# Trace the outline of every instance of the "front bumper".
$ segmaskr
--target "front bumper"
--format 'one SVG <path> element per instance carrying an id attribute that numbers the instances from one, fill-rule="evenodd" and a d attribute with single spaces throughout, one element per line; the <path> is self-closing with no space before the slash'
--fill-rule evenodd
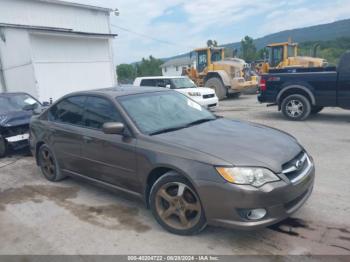
<path id="1" fill-rule="evenodd" d="M 219 101 L 217 97 L 216 96 L 212 98 L 203 99 L 203 98 L 198 99 L 194 99 L 197 103 L 204 107 L 208 108 L 209 109 L 213 109 L 217 107 L 218 107 Z"/>
<path id="2" fill-rule="evenodd" d="M 248 91 L 254 89 L 256 90 L 258 87 L 258 82 L 255 80 L 247 81 L 243 79 L 243 81 L 239 79 L 233 79 L 231 82 L 231 88 L 229 91 L 229 93 L 239 92 Z"/>
<path id="3" fill-rule="evenodd" d="M 288 183 L 283 180 L 276 182 L 266 184 L 260 188 L 255 188 L 251 186 L 244 186 L 227 183 L 222 184 L 205 181 L 199 181 L 198 190 L 209 225 L 221 226 L 238 229 L 251 230 L 262 228 L 277 223 L 293 214 L 304 204 L 311 194 L 314 184 L 315 170 L 313 165 L 306 177 L 296 184 Z M 264 208 L 267 212 L 266 216 L 259 220 L 248 220 L 241 215 L 240 210 L 245 209 L 256 209 L 258 208 Z"/>

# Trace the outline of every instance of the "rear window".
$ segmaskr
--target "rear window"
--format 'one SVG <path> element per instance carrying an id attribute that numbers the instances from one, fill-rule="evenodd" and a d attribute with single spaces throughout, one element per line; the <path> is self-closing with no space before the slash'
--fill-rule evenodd
<path id="1" fill-rule="evenodd" d="M 153 79 L 144 79 L 142 80 L 140 85 L 143 86 L 156 86 L 156 81 Z"/>

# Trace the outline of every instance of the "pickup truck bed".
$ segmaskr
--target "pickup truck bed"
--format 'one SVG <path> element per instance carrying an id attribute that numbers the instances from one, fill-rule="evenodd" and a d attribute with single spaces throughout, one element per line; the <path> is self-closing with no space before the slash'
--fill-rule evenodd
<path id="1" fill-rule="evenodd" d="M 350 52 L 343 55 L 338 67 L 312 68 L 291 68 L 272 70 L 268 73 L 261 76 L 260 85 L 258 96 L 258 101 L 262 103 L 268 103 L 278 105 L 278 109 L 282 111 L 287 118 L 293 120 L 303 120 L 313 113 L 318 113 L 324 107 L 338 107 L 350 109 Z"/>

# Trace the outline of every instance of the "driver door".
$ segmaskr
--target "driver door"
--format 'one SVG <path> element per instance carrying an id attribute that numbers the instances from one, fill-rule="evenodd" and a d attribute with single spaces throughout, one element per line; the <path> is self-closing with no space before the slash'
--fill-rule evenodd
<path id="1" fill-rule="evenodd" d="M 81 167 L 83 174 L 92 178 L 102 181 L 124 188 L 135 191 L 139 188 L 139 182 L 136 176 L 136 160 L 135 149 L 136 139 L 130 136 L 117 135 L 113 134 L 105 134 L 102 130 L 103 124 L 107 122 L 124 122 L 123 118 L 113 103 L 106 98 L 95 96 L 88 96 L 85 105 L 83 120 L 85 128 L 83 133 L 82 156 L 84 162 Z"/>

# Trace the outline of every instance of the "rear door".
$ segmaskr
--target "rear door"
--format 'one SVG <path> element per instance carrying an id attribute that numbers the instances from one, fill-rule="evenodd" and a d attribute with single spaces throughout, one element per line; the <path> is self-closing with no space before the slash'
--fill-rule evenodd
<path id="1" fill-rule="evenodd" d="M 49 128 L 50 138 L 49 136 L 50 146 L 54 152 L 59 162 L 62 169 L 75 172 L 79 172 L 79 168 L 81 160 L 80 158 L 82 142 L 82 132 L 84 129 L 82 126 L 84 105 L 86 97 L 84 96 L 74 96 L 65 99 L 53 106 L 49 111 L 49 120 L 51 124 Z"/>
<path id="2" fill-rule="evenodd" d="M 124 122 L 123 118 L 113 103 L 107 98 L 95 96 L 89 96 L 86 101 L 86 105 L 84 115 L 84 122 L 85 128 L 83 137 L 82 156 L 84 162 L 81 167 L 82 174 L 101 181 L 107 182 L 120 187 L 127 188 L 136 192 L 139 186 L 139 182 L 136 176 L 136 162 L 135 149 L 136 139 L 130 136 L 126 137 L 121 135 L 105 134 L 102 130 L 103 124 L 107 122 Z"/>
<path id="3" fill-rule="evenodd" d="M 338 84 L 337 86 L 338 90 L 338 106 L 345 108 L 350 108 L 350 53 L 346 53 L 342 58 L 339 64 L 338 71 Z"/>

